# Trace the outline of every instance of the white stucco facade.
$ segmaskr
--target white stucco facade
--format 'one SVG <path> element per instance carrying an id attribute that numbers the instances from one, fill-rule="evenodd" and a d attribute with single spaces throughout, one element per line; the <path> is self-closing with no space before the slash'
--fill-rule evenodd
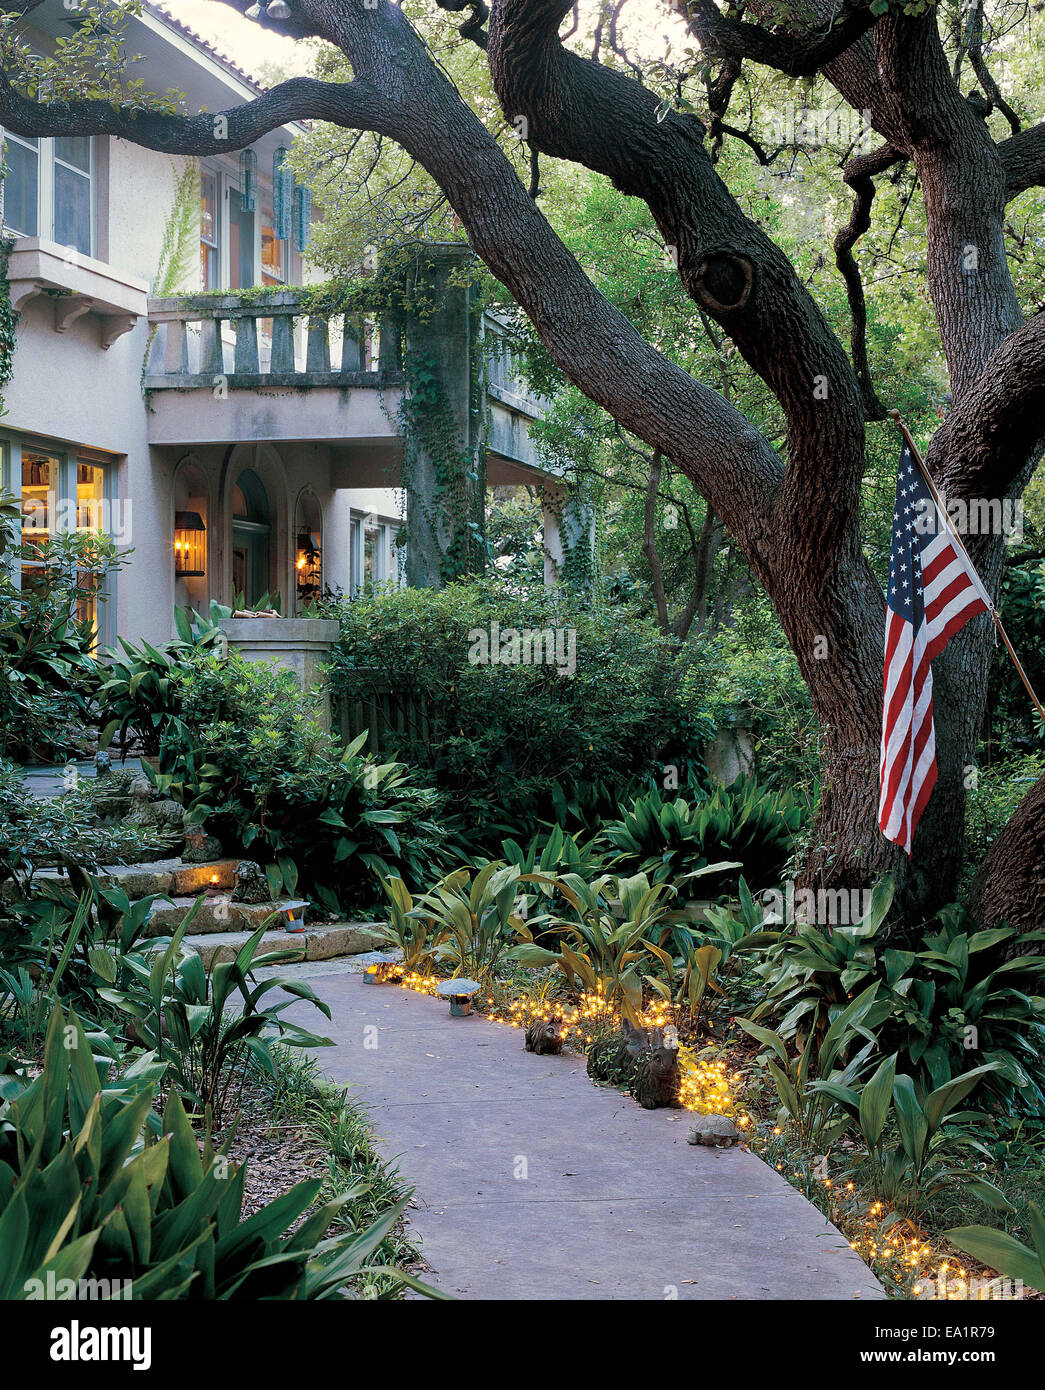
<path id="1" fill-rule="evenodd" d="M 12 376 L 4 392 L 6 413 L 0 422 L 5 490 L 51 507 L 52 524 L 62 524 L 55 502 L 104 493 L 104 527 L 131 555 L 100 608 L 100 639 L 163 640 L 172 633 L 174 603 L 231 602 L 242 583 L 248 603 L 278 590 L 285 614 L 298 612 L 304 602 L 297 580 L 303 535 L 320 538 L 321 587 L 349 592 L 364 569 L 370 578 L 394 577 L 390 542 L 403 511 L 396 490 L 355 484 L 382 478 L 366 467 L 367 440 L 373 432 L 387 457 L 389 418 L 361 393 L 318 392 L 296 412 L 313 420 L 313 427 L 274 436 L 266 426 L 272 404 L 264 391 L 237 390 L 207 414 L 213 395 L 167 393 L 161 409 L 143 388 L 152 331 L 148 311 L 185 161 L 108 136 L 91 141 L 89 169 L 91 208 L 90 252 L 58 243 L 62 190 L 79 175 L 60 166 L 60 151 L 51 140 L 18 146 L 20 188 L 6 180 L 5 235 L 13 239 L 8 275 L 18 320 Z M 256 206 L 245 213 L 239 155 L 192 162 L 209 176 L 213 212 L 201 211 L 199 188 L 193 191 L 196 239 L 181 282 L 162 288 L 166 295 L 273 282 L 272 255 L 277 255 L 281 282 L 299 285 L 307 274 L 292 237 L 274 248 L 271 206 L 271 163 L 277 146 L 289 146 L 296 132 L 286 127 L 257 143 Z M 256 94 L 246 78 L 154 9 L 129 31 L 128 45 L 146 56 L 135 72 L 158 90 L 179 86 L 190 109 L 223 110 Z M 202 576 L 175 578 L 175 513 L 194 513 L 206 527 L 206 573 Z M 33 41 L 46 51 L 68 18 L 62 4 L 49 3 L 34 15 Z M 214 247 L 207 251 L 198 243 L 206 218 Z M 29 227 L 32 196 L 41 210 L 36 227 Z"/>

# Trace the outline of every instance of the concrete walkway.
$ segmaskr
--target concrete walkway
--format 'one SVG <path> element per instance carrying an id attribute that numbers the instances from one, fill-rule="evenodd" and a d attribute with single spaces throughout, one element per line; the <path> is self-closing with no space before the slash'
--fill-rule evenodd
<path id="1" fill-rule="evenodd" d="M 523 1032 L 476 1017 L 450 1018 L 447 1002 L 392 986 L 367 986 L 357 973 L 323 973 L 318 963 L 309 969 L 310 982 L 334 1014 L 327 1031 L 337 1046 L 315 1054 L 333 1081 L 358 1087 L 358 1097 L 370 1107 L 378 1141 L 415 1191 L 411 1223 L 421 1241 L 431 1283 L 458 1298 L 548 1300 L 607 1299 L 873 1299 L 885 1296 L 872 1274 L 835 1228 L 778 1174 L 750 1152 L 690 1147 L 686 1112 L 644 1111 L 630 1097 L 592 1085 L 577 1057 L 537 1057 L 524 1051 Z M 326 1022 L 305 1006 L 298 1016 L 312 1029 Z"/>

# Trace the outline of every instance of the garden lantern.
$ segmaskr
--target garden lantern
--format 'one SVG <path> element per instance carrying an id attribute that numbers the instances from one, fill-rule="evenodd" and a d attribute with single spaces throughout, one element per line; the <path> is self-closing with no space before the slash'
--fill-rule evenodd
<path id="1" fill-rule="evenodd" d="M 472 1013 L 471 1004 L 472 997 L 479 991 L 480 986 L 477 982 L 462 978 L 457 978 L 441 982 L 437 987 L 437 993 L 441 996 L 450 998 L 450 1013 L 452 1017 L 461 1017 L 468 1016 Z"/>
<path id="2" fill-rule="evenodd" d="M 177 512 L 175 516 L 174 541 L 175 577 L 204 577 L 206 570 L 206 526 L 197 512 Z"/>
<path id="3" fill-rule="evenodd" d="M 364 983 L 372 985 L 387 983 L 394 979 L 396 970 L 399 963 L 394 955 L 383 953 L 375 953 L 363 974 Z"/>
<path id="4" fill-rule="evenodd" d="M 285 930 L 289 933 L 299 934 L 305 932 L 305 911 L 308 906 L 307 900 L 289 900 L 278 904 L 278 909 L 285 919 Z"/>

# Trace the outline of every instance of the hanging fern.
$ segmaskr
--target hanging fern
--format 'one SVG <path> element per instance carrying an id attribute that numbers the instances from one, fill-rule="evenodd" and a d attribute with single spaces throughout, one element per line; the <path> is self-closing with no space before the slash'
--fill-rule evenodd
<path id="1" fill-rule="evenodd" d="M 156 273 L 151 289 L 151 296 L 155 298 L 169 297 L 181 289 L 199 253 L 200 171 L 196 161 L 189 161 L 179 175 L 171 160 L 174 188 L 172 208 L 167 220 Z M 149 393 L 145 391 L 144 382 L 156 330 L 153 326 L 147 337 L 141 373 L 143 393 L 148 401 Z"/>

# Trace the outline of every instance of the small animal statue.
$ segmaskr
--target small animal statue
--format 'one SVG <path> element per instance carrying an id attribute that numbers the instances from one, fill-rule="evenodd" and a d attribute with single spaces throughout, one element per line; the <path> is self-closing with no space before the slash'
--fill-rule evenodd
<path id="1" fill-rule="evenodd" d="M 182 854 L 182 862 L 195 864 L 215 861 L 221 857 L 222 849 L 220 841 L 214 836 L 206 832 L 204 828 L 200 827 L 186 834 L 186 844 Z"/>
<path id="2" fill-rule="evenodd" d="M 587 1074 L 597 1085 L 626 1086 L 630 1085 L 639 1058 L 648 1046 L 648 1035 L 645 1029 L 635 1027 L 625 1018 L 618 1033 L 592 1043 L 588 1051 Z"/>
<path id="3" fill-rule="evenodd" d="M 96 778 L 102 778 L 111 775 L 111 754 L 106 750 L 100 750 L 95 754 Z"/>
<path id="4" fill-rule="evenodd" d="M 729 1147 L 741 1139 L 740 1130 L 734 1121 L 727 1116 L 716 1114 L 696 1115 L 693 1130 L 688 1140 L 689 1144 L 717 1148 Z"/>
<path id="5" fill-rule="evenodd" d="M 631 1083 L 631 1093 L 644 1109 L 679 1108 L 681 1104 L 679 1097 L 681 1077 L 679 1063 L 677 1034 L 670 1028 L 652 1028 L 648 1034 L 648 1043 L 637 1060 Z"/>
<path id="6" fill-rule="evenodd" d="M 556 1015 L 550 1018 L 539 1018 L 530 1023 L 525 1032 L 525 1050 L 540 1055 L 557 1055 L 561 1053 L 563 1043 L 564 1027 L 561 1015 Z"/>
<path id="7" fill-rule="evenodd" d="M 232 897 L 236 901 L 248 904 L 260 904 L 270 901 L 271 891 L 267 878 L 260 865 L 252 861 L 242 860 L 237 866 L 235 873 L 235 884 Z"/>

